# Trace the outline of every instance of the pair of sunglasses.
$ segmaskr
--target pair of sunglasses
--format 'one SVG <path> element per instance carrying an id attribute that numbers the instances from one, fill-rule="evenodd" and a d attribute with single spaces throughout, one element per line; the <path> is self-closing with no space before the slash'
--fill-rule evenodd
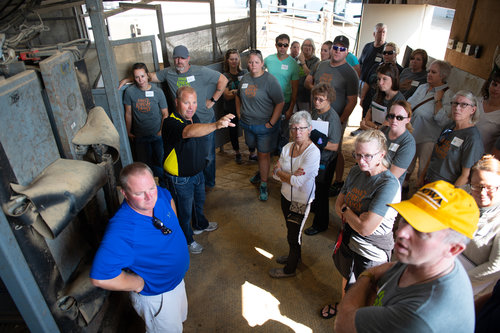
<path id="1" fill-rule="evenodd" d="M 277 46 L 280 47 L 285 47 L 285 48 L 289 47 L 289 44 L 287 43 L 277 43 Z"/>
<path id="2" fill-rule="evenodd" d="M 347 49 L 348 48 L 344 47 L 333 45 L 332 48 L 335 51 L 345 52 Z"/>
<path id="3" fill-rule="evenodd" d="M 158 229 L 163 233 L 161 234 L 167 235 L 172 233 L 172 230 L 164 225 L 164 224 L 161 220 L 154 216 L 154 214 L 153 213 L 152 220 L 153 224 L 156 229 Z"/>

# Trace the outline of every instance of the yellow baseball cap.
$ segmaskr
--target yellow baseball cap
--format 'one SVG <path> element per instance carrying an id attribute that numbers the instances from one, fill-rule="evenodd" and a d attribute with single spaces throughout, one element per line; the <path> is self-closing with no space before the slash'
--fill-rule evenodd
<path id="1" fill-rule="evenodd" d="M 428 233 L 450 228 L 472 239 L 477 227 L 479 216 L 479 210 L 475 201 L 467 192 L 445 181 L 437 181 L 428 184 L 419 189 L 410 199 L 402 202 L 388 205 L 395 209 L 408 223 L 418 231 Z"/>

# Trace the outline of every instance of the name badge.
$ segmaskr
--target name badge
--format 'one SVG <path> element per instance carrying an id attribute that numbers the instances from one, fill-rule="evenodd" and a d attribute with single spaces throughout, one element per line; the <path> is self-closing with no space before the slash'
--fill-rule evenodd
<path id="1" fill-rule="evenodd" d="M 154 91 L 146 91 L 145 94 L 146 97 L 154 97 Z"/>
<path id="2" fill-rule="evenodd" d="M 416 87 L 420 86 L 419 85 L 419 81 L 414 80 L 411 82 L 411 86 Z"/>
<path id="3" fill-rule="evenodd" d="M 456 147 L 460 147 L 463 143 L 464 140 L 460 138 L 456 137 L 454 137 L 451 143 L 451 145 L 455 146 Z"/>
<path id="4" fill-rule="evenodd" d="M 243 77 L 244 76 L 238 76 L 238 81 L 241 81 Z"/>
<path id="5" fill-rule="evenodd" d="M 248 83 L 243 83 L 241 87 L 242 89 L 246 89 L 248 87 Z"/>
<path id="6" fill-rule="evenodd" d="M 288 70 L 288 65 L 284 64 L 282 64 L 281 67 L 282 70 Z"/>
<path id="7" fill-rule="evenodd" d="M 378 55 L 375 59 L 375 62 L 382 62 L 382 58 L 379 56 Z"/>
<path id="8" fill-rule="evenodd" d="M 399 146 L 399 144 L 393 143 L 391 143 L 389 149 L 389 151 L 396 152 L 398 150 Z"/>
<path id="9" fill-rule="evenodd" d="M 188 83 L 196 81 L 195 80 L 195 76 L 194 75 L 186 77 Z"/>

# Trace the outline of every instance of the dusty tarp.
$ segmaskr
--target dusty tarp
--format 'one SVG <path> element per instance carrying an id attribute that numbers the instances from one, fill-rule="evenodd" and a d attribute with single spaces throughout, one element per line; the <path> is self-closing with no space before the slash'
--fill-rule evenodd
<path id="1" fill-rule="evenodd" d="M 118 160 L 120 148 L 119 139 L 119 135 L 114 125 L 111 121 L 102 107 L 96 106 L 89 111 L 86 123 L 76 134 L 72 141 L 72 143 L 76 145 L 89 146 L 97 144 L 102 144 L 107 146 L 111 149 L 107 152 L 112 155 L 113 162 L 114 164 Z"/>
<path id="2" fill-rule="evenodd" d="M 107 180 L 104 167 L 84 161 L 74 160 L 58 159 L 49 166 L 27 186 L 11 184 L 14 194 L 4 208 L 6 214 L 12 217 L 20 224 L 31 225 L 42 235 L 47 238 L 55 238 L 75 217 L 106 182 Z"/>

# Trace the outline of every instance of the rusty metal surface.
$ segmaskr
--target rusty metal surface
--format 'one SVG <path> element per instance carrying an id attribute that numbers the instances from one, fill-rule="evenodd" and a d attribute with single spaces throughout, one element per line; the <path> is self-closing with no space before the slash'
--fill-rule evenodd
<path id="1" fill-rule="evenodd" d="M 59 157 L 59 154 L 42 98 L 40 82 L 35 72 L 31 70 L 21 73 L 0 82 L 0 103 L 1 107 L 0 116 L 0 141 L 4 150 L 17 181 L 22 185 L 27 185 L 42 171 Z"/>
<path id="2" fill-rule="evenodd" d="M 70 52 L 61 52 L 54 55 L 40 62 L 40 68 L 56 126 L 56 131 L 55 135 L 59 137 L 63 151 L 61 153 L 62 157 L 73 159 L 77 158 L 75 150 L 71 142 L 77 132 L 85 123 L 87 115 L 85 105 L 81 94 L 73 57 Z"/>

